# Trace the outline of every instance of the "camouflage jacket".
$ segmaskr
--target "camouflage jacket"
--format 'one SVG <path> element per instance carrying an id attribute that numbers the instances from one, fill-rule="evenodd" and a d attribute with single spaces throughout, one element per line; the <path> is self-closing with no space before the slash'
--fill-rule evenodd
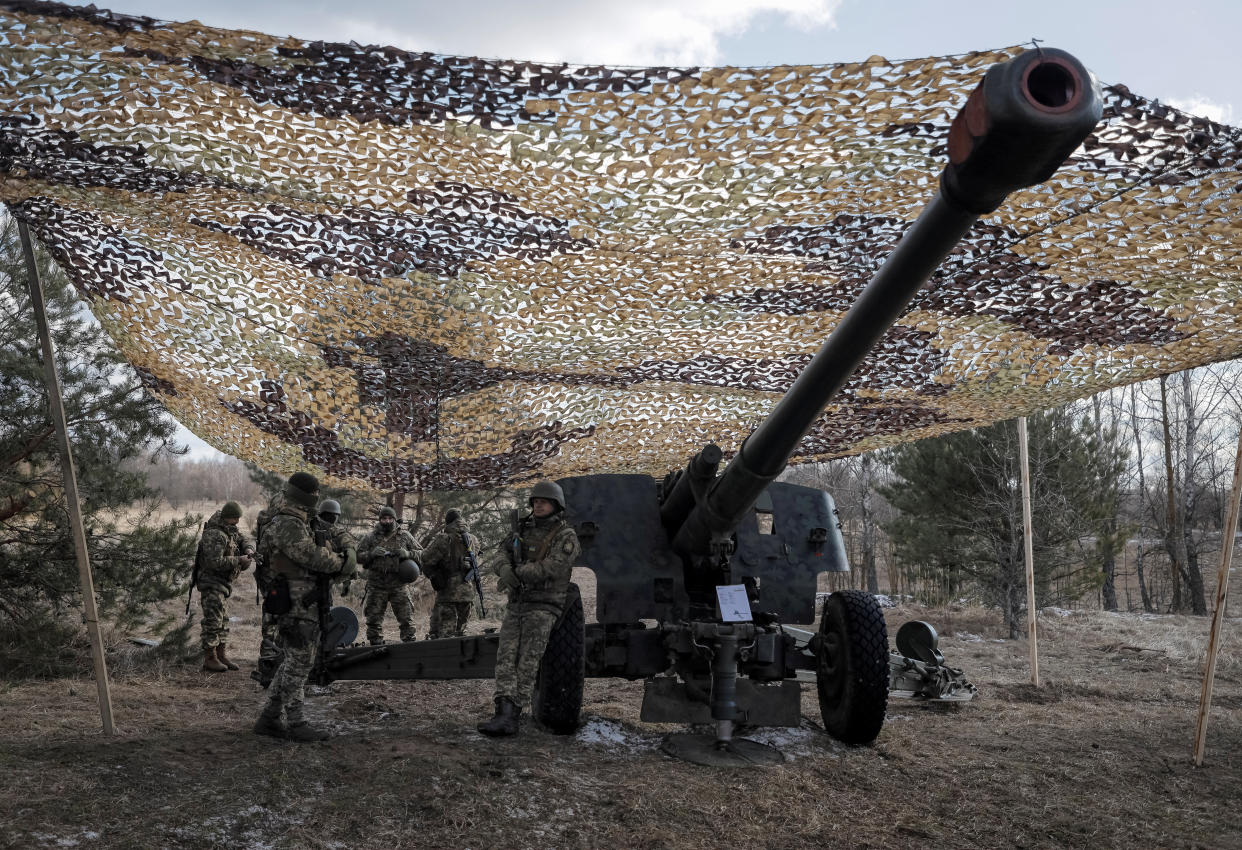
<path id="1" fill-rule="evenodd" d="M 478 550 L 477 540 L 470 533 L 464 521 L 458 518 L 435 537 L 422 554 L 421 567 L 437 593 L 437 602 L 471 602 L 476 598 L 473 584 L 465 579 L 470 567 L 466 553 L 468 548 L 477 554 Z"/>
<path id="2" fill-rule="evenodd" d="M 421 557 L 415 540 L 409 533 L 394 525 L 393 531 L 386 534 L 378 523 L 376 528 L 371 532 L 357 545 L 357 564 L 365 570 L 369 587 L 381 590 L 394 590 L 404 585 L 397 574 L 399 559 L 396 552 L 401 549 L 407 549 L 415 560 L 421 562 Z"/>
<path id="3" fill-rule="evenodd" d="M 344 555 L 347 549 L 353 548 L 357 550 L 358 543 L 352 534 L 338 524 L 328 525 L 317 517 L 311 522 L 312 532 L 315 536 L 317 541 L 322 538 L 326 540 L 326 547 L 335 554 Z M 343 581 L 353 578 L 352 574 L 347 576 L 342 573 L 338 578 Z"/>
<path id="4" fill-rule="evenodd" d="M 218 510 L 206 521 L 201 539 L 201 551 L 197 581 L 198 587 L 213 587 L 223 589 L 227 596 L 231 591 L 231 584 L 243 570 L 250 566 L 244 553 L 253 548 L 244 535 L 236 526 L 229 526 L 224 523 Z"/>
<path id="5" fill-rule="evenodd" d="M 305 509 L 286 500 L 262 531 L 259 552 L 266 557 L 273 576 L 284 576 L 289 580 L 290 592 L 295 604 L 289 615 L 305 619 L 317 620 L 318 616 L 314 600 L 317 578 L 321 576 L 336 577 L 341 573 L 343 558 L 325 547 L 317 546 Z"/>
<path id="6" fill-rule="evenodd" d="M 515 571 L 522 584 L 509 592 L 509 604 L 531 608 L 549 610 L 559 613 L 563 607 L 574 564 L 580 553 L 580 544 L 572 527 L 558 515 L 541 519 L 530 517 L 523 519 L 520 527 L 521 557 Z"/>

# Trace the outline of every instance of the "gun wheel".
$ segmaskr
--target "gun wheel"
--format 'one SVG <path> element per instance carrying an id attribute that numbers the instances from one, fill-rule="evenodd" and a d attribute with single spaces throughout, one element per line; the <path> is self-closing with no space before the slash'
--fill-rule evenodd
<path id="1" fill-rule="evenodd" d="M 578 727 L 583 699 L 585 650 L 584 613 L 580 592 L 576 584 L 571 583 L 567 593 L 564 611 L 553 627 L 540 666 L 532 697 L 532 714 L 537 721 L 555 734 L 572 734 Z"/>
<path id="2" fill-rule="evenodd" d="M 852 590 L 832 593 L 825 604 L 820 626 L 817 659 L 817 686 L 822 719 L 827 732 L 842 742 L 853 745 L 868 744 L 877 737 L 882 726 L 887 703 L 889 676 L 887 630 L 882 611 L 872 595 L 861 591 Z"/>

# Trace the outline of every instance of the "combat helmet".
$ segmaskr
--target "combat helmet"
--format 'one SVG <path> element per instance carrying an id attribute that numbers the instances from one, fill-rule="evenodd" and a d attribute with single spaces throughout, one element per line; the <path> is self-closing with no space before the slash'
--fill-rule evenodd
<path id="1" fill-rule="evenodd" d="M 320 518 L 325 514 L 332 516 L 331 521 L 334 525 L 341 515 L 341 507 L 339 501 L 332 499 L 327 499 L 320 503 L 318 511 Z"/>
<path id="2" fill-rule="evenodd" d="M 385 518 L 391 518 L 396 521 L 397 515 L 395 509 L 390 506 L 385 506 L 380 510 L 379 517 L 381 521 Z"/>
<path id="3" fill-rule="evenodd" d="M 563 511 L 567 508 L 563 491 L 559 484 L 549 480 L 544 480 L 536 483 L 532 488 L 527 503 L 536 498 L 542 498 L 553 502 L 556 506 L 558 511 Z"/>

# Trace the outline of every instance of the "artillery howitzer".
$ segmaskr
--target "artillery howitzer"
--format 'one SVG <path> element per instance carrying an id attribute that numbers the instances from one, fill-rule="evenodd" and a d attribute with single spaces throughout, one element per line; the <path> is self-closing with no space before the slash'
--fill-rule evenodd
<path id="1" fill-rule="evenodd" d="M 952 124 L 948 139 L 949 161 L 935 196 L 772 412 L 747 438 L 721 473 L 722 449 L 709 444 L 661 483 L 645 475 L 592 475 L 559 480 L 583 550 L 582 560 L 597 577 L 597 622 L 587 625 L 576 588 L 549 642 L 536 691 L 534 713 L 552 731 L 571 732 L 578 724 L 584 676 L 646 679 L 643 721 L 715 724 L 715 741 L 678 743 L 680 754 L 703 761 L 751 758 L 744 741 L 733 740 L 733 725 L 798 725 L 801 719 L 798 671 L 815 671 L 824 728 L 840 740 L 857 745 L 872 741 L 881 729 L 888 696 L 890 665 L 885 620 L 873 596 L 857 591 L 836 592 L 826 599 L 818 631 L 801 637 L 781 623 L 813 623 L 817 574 L 849 570 L 831 496 L 817 489 L 774 482 L 813 423 L 939 264 L 981 215 L 996 209 L 1010 192 L 1045 181 L 1094 128 L 1102 112 L 1096 83 L 1076 59 L 1060 51 L 1041 48 L 991 68 Z M 492 677 L 497 636 L 483 635 L 385 647 L 337 648 L 323 655 L 320 679 Z M 933 633 L 911 638 L 924 666 L 936 662 Z"/>

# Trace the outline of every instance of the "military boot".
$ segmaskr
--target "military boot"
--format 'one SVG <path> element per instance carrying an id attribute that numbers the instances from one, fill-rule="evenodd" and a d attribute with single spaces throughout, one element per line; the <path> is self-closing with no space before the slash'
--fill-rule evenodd
<path id="1" fill-rule="evenodd" d="M 287 737 L 288 727 L 281 721 L 279 709 L 273 711 L 270 706 L 265 708 L 257 720 L 253 731 L 257 734 L 283 739 Z"/>
<path id="2" fill-rule="evenodd" d="M 205 650 L 204 659 L 202 670 L 209 672 L 226 672 L 229 668 L 219 660 L 217 653 L 218 647 L 210 647 Z"/>
<path id="3" fill-rule="evenodd" d="M 514 701 L 507 697 L 502 696 L 495 699 L 496 709 L 495 715 L 487 721 L 478 724 L 476 728 L 482 734 L 492 737 L 500 737 L 517 735 L 519 728 L 519 719 L 521 715 L 521 709 Z"/>
<path id="4" fill-rule="evenodd" d="M 226 645 L 222 643 L 216 647 L 216 657 L 219 663 L 222 663 L 228 670 L 235 671 L 241 669 L 238 665 L 230 660 L 226 655 Z"/>
<path id="5" fill-rule="evenodd" d="M 285 734 L 286 739 L 297 742 L 318 742 L 326 740 L 331 737 L 330 733 L 310 726 L 305 720 L 290 723 Z"/>

